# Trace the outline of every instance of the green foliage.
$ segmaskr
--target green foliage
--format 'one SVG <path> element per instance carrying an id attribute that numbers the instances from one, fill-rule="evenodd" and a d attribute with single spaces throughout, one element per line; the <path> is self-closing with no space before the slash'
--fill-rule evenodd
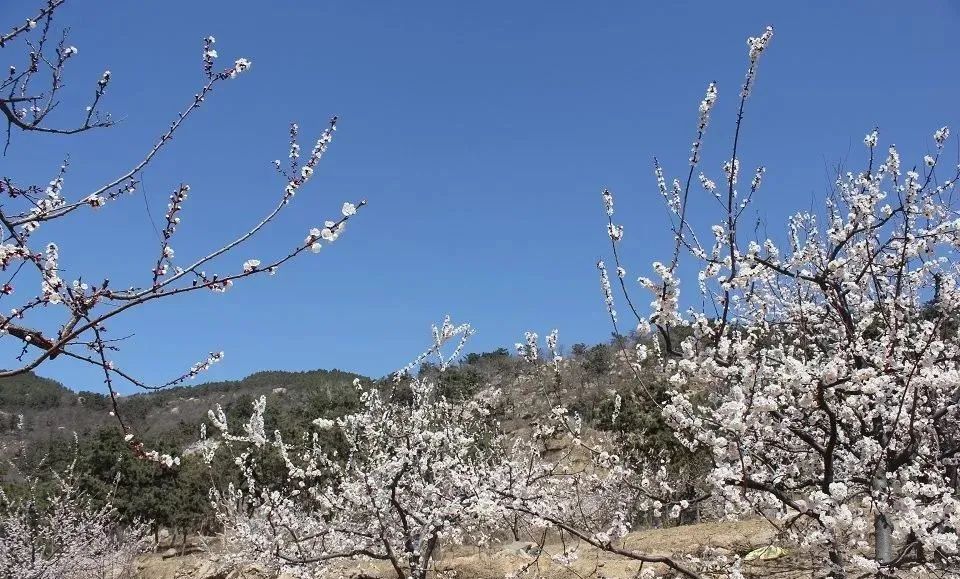
<path id="1" fill-rule="evenodd" d="M 31 409 L 36 410 L 51 408 L 63 404 L 66 400 L 74 398 L 74 394 L 60 383 L 28 372 L 17 376 L 0 378 L 0 409 L 11 410 Z"/>
<path id="2" fill-rule="evenodd" d="M 510 358 L 510 353 L 508 349 L 501 347 L 491 352 L 475 353 L 468 353 L 464 358 L 463 363 L 467 365 L 475 365 L 480 364 L 486 361 L 501 361 Z"/>
<path id="3" fill-rule="evenodd" d="M 611 347 L 603 344 L 599 344 L 587 349 L 584 353 L 584 358 L 582 362 L 582 366 L 589 374 L 597 376 L 603 376 L 609 373 L 613 368 L 613 352 Z"/>
<path id="4" fill-rule="evenodd" d="M 76 397 L 72 399 L 72 403 L 76 405 L 85 407 L 91 411 L 109 412 L 112 405 L 108 396 L 103 394 L 87 391 L 79 391 Z"/>
<path id="5" fill-rule="evenodd" d="M 142 518 L 154 520 L 161 524 L 169 524 L 175 504 L 173 500 L 177 471 L 166 469 L 155 463 L 141 460 L 135 457 L 118 429 L 104 428 L 82 443 L 78 468 L 83 475 L 82 483 L 85 490 L 98 499 L 104 500 L 112 495 L 114 505 L 124 519 L 131 520 Z M 162 453 L 173 449 L 161 448 Z"/>
<path id="6" fill-rule="evenodd" d="M 477 393 L 483 386 L 483 377 L 477 369 L 467 365 L 449 368 L 444 372 L 440 374 L 437 380 L 437 394 L 448 399 L 455 400 L 462 400 L 470 397 Z"/>

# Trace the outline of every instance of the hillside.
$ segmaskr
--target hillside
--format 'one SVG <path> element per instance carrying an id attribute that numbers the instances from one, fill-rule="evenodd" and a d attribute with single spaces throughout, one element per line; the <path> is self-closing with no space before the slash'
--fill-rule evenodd
<path id="1" fill-rule="evenodd" d="M 165 446 L 185 446 L 197 440 L 199 426 L 211 409 L 220 403 L 228 417 L 237 418 L 248 415 L 253 401 L 262 394 L 268 397 L 268 419 L 275 419 L 282 428 L 340 414 L 357 402 L 353 380 L 358 378 L 368 385 L 382 380 L 334 369 L 303 371 L 260 371 L 240 380 L 211 382 L 143 392 L 121 397 L 119 405 L 123 418 L 145 442 L 162 441 Z M 555 404 L 561 403 L 578 412 L 589 421 L 599 419 L 598 412 L 612 401 L 611 392 L 621 390 L 625 396 L 629 395 L 631 381 L 615 369 L 619 348 L 613 343 L 592 345 L 574 344 L 565 355 L 563 384 L 555 384 L 553 376 L 544 374 L 504 348 L 482 353 L 466 353 L 459 362 L 441 373 L 432 363 L 424 362 L 419 373 L 437 382 L 441 394 L 450 398 L 469 397 L 483 388 L 497 388 L 503 392 L 503 410 L 508 430 L 520 427 L 536 416 L 545 416 Z M 0 379 L 0 442 L 20 441 L 37 442 L 77 434 L 83 439 L 105 426 L 116 426 L 108 395 L 74 390 L 52 380 L 28 373 L 16 377 Z"/>
<path id="2" fill-rule="evenodd" d="M 54 472 L 65 472 L 75 460 L 81 489 L 100 503 L 109 500 L 124 520 L 152 520 L 151 530 L 157 538 L 161 529 L 167 529 L 180 540 L 218 528 L 209 499 L 210 488 L 222 490 L 240 481 L 230 452 L 218 453 L 209 463 L 194 452 L 209 411 L 220 405 L 235 432 L 249 419 L 254 401 L 262 395 L 268 399 L 263 419 L 266 432 L 280 431 L 286 441 L 316 430 L 311 423 L 316 419 L 334 419 L 360 409 L 360 393 L 353 381 L 359 377 L 365 388 L 380 389 L 399 402 L 410 397 L 409 383 L 372 379 L 336 369 L 299 372 L 264 371 L 236 381 L 212 382 L 126 396 L 119 400 L 120 414 L 149 449 L 179 457 L 179 468 L 169 469 L 135 457 L 112 416 L 109 397 L 97 393 L 75 392 L 59 383 L 30 374 L 0 381 L 0 411 L 6 419 L 0 432 L 0 486 L 10 493 L 25 493 L 32 476 L 50 483 Z M 502 348 L 491 352 L 466 354 L 458 363 L 441 372 L 436 366 L 425 362 L 419 369 L 421 376 L 436 383 L 439 393 L 450 400 L 464 400 L 485 391 L 501 391 L 494 417 L 508 434 L 522 434 L 560 402 L 580 413 L 588 423 L 602 429 L 611 409 L 611 390 L 619 390 L 629 399 L 630 387 L 615 370 L 615 346 L 576 344 L 563 364 L 563 381 L 557 382 L 548 370 Z M 258 474 L 266 480 L 281 480 L 286 467 L 275 454 L 256 451 Z M 322 445 L 337 453 L 344 441 L 333 430 L 317 432 Z M 639 433 L 652 431 L 643 416 L 624 411 L 619 425 L 635 424 Z M 551 456 L 563 446 L 548 449 Z"/>
<path id="3" fill-rule="evenodd" d="M 351 393 L 353 380 L 363 376 L 338 370 L 312 370 L 303 372 L 269 371 L 258 372 L 240 380 L 213 382 L 140 393 L 121 397 L 119 405 L 122 416 L 145 440 L 163 440 L 167 443 L 186 444 L 196 439 L 199 426 L 209 410 L 220 404 L 228 414 L 241 414 L 248 410 L 253 400 L 261 395 L 284 400 L 279 406 L 299 412 L 335 406 L 337 400 Z M 113 426 L 117 422 L 109 415 L 112 410 L 108 395 L 84 391 L 75 391 L 56 381 L 29 373 L 0 380 L 0 442 L 35 443 L 48 441 L 76 433 L 81 437 L 89 436 L 104 426 Z M 11 444 L 3 444 L 1 448 L 9 448 Z"/>

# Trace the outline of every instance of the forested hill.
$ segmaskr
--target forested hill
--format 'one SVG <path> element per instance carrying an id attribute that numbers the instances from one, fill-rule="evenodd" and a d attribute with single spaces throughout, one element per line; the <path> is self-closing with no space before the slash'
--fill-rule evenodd
<path id="1" fill-rule="evenodd" d="M 228 414 L 238 416 L 248 412 L 253 401 L 262 394 L 283 401 L 277 405 L 298 414 L 338 405 L 336 400 L 351 396 L 353 379 L 363 376 L 338 370 L 312 370 L 303 372 L 261 371 L 237 381 L 210 382 L 193 386 L 183 386 L 120 397 L 119 405 L 122 417 L 145 439 L 160 439 L 167 443 L 189 442 L 197 439 L 199 426 L 209 410 L 220 404 Z M 116 421 L 110 414 L 112 409 L 108 395 L 85 391 L 75 391 L 56 381 L 29 373 L 0 380 L 0 438 L 37 442 L 77 434 L 82 437 L 93 433 L 102 427 L 115 425 Z"/>
<path id="2" fill-rule="evenodd" d="M 250 415 L 253 402 L 262 394 L 268 398 L 268 429 L 293 430 L 298 426 L 306 428 L 315 418 L 333 418 L 354 410 L 358 401 L 354 378 L 360 378 L 366 386 L 379 381 L 352 373 L 334 369 L 296 372 L 263 370 L 238 381 L 211 382 L 192 386 L 182 386 L 124 396 L 119 399 L 120 415 L 146 444 L 175 450 L 182 449 L 198 440 L 200 424 L 206 421 L 207 413 L 219 403 L 234 424 Z M 50 448 L 49 442 L 77 434 L 82 440 L 105 429 L 120 435 L 109 398 L 104 394 L 70 389 L 55 381 L 28 373 L 16 377 L 0 379 L 0 459 L 9 455 L 12 447 Z M 529 376 L 530 380 L 519 379 L 527 370 L 523 360 L 501 348 L 491 352 L 466 354 L 460 363 L 440 374 L 434 366 L 426 363 L 419 369 L 437 379 L 442 395 L 454 398 L 466 397 L 488 386 L 505 388 L 507 405 L 517 406 L 517 415 L 544 415 L 556 400 L 556 391 L 544 398 L 543 376 Z M 566 402 L 587 418 L 591 417 L 597 404 L 618 381 L 610 374 L 616 349 L 610 343 L 590 346 L 575 343 L 568 356 L 569 382 Z"/>

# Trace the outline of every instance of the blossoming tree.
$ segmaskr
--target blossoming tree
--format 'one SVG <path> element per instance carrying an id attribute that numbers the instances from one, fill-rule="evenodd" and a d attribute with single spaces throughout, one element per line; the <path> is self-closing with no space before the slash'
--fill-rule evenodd
<path id="1" fill-rule="evenodd" d="M 253 276 L 273 274 L 278 268 L 307 251 L 318 252 L 322 244 L 334 241 L 363 202 L 343 204 L 341 214 L 292 242 L 289 253 L 266 260 L 237 258 L 233 268 L 223 258 L 246 250 L 250 240 L 274 220 L 300 190 L 305 187 L 334 136 L 337 118 L 333 118 L 309 151 L 301 154 L 297 124 L 290 125 L 289 164 L 274 161 L 280 178 L 275 208 L 259 218 L 242 234 L 215 247 L 189 252 L 196 256 L 180 259 L 187 251 L 174 252 L 173 243 L 191 188 L 183 182 L 173 187 L 154 260 L 143 267 L 144 278 L 125 282 L 102 278 L 95 272 L 75 272 L 69 280 L 61 277 L 72 250 L 67 243 L 37 242 L 46 224 L 79 217 L 138 193 L 140 175 L 169 145 L 176 132 L 208 101 L 217 87 L 231 82 L 251 69 L 251 61 L 240 57 L 227 66 L 220 66 L 213 36 L 202 40 L 199 89 L 136 164 L 104 177 L 102 185 L 91 191 L 72 192 L 68 186 L 69 166 L 65 162 L 46 185 L 37 185 L 26 177 L 0 176 L 0 191 L 7 200 L 0 209 L 0 227 L 4 234 L 0 249 L 0 266 L 8 274 L 0 290 L 8 314 L 0 315 L 0 338 L 20 344 L 20 355 L 3 365 L 0 377 L 9 377 L 36 369 L 42 364 L 61 355 L 100 368 L 114 403 L 114 410 L 131 443 L 143 456 L 172 464 L 174 458 L 144 451 L 117 409 L 115 383 L 122 380 L 141 388 L 160 388 L 189 380 L 222 358 L 223 352 L 215 352 L 164 384 L 148 384 L 110 359 L 118 344 L 106 337 L 107 325 L 126 312 L 158 300 L 204 291 L 224 292 L 237 281 Z M 92 83 L 90 105 L 74 124 L 60 126 L 50 119 L 60 102 L 66 69 L 80 54 L 57 29 L 55 17 L 60 15 L 67 0 L 48 0 L 0 37 L 0 51 L 21 57 L 22 63 L 11 66 L 0 82 L 0 112 L 6 123 L 5 149 L 15 144 L 17 133 L 45 134 L 52 137 L 113 128 L 114 118 L 100 111 L 114 77 L 108 70 Z M 227 268 L 223 273 L 211 273 L 210 267 Z M 49 311 L 59 311 L 59 319 Z"/>
<path id="2" fill-rule="evenodd" d="M 232 450 L 246 482 L 214 497 L 229 546 L 228 558 L 235 564 L 260 563 L 267 567 L 308 576 L 343 576 L 340 563 L 359 559 L 388 562 L 398 579 L 425 579 L 441 544 L 455 544 L 470 538 L 476 545 L 489 537 L 489 529 L 503 514 L 494 488 L 502 470 L 503 440 L 489 419 L 493 392 L 461 402 L 439 397 L 434 383 L 406 375 L 428 356 L 437 354 L 442 371 L 450 361 L 456 359 L 471 329 L 466 325 L 454 326 L 447 320 L 434 330 L 435 345 L 396 376 L 396 385 L 409 380 L 410 398 L 356 383 L 362 389 L 360 410 L 336 420 L 320 419 L 313 422 L 318 430 L 335 430 L 344 438 L 346 452 L 339 455 L 319 442 L 317 431 L 296 442 L 284 441 L 278 431 L 270 435 L 264 431 L 265 399 L 260 398 L 242 432 L 232 433 L 221 408 L 211 412 L 211 421 L 221 433 L 220 449 Z M 256 481 L 253 447 L 272 447 L 286 462 L 287 474 L 285 481 Z M 443 345 L 460 337 L 454 353 L 445 358 Z"/>
<path id="3" fill-rule="evenodd" d="M 613 195 L 603 192 L 620 289 L 642 334 L 657 336 L 655 354 L 675 389 L 662 412 L 685 445 L 709 449 L 713 464 L 707 482 L 732 517 L 760 513 L 778 528 L 784 538 L 822 555 L 822 575 L 845 577 L 852 573 L 891 577 L 956 570 L 960 564 L 957 460 L 960 455 L 960 338 L 958 331 L 960 220 L 954 194 L 959 169 L 944 160 L 949 128 L 935 130 L 929 153 L 914 165 L 903 163 L 896 146 L 881 147 L 876 129 L 865 136 L 864 168 L 838 172 L 822 212 L 799 213 L 790 218 L 784 237 L 744 241 L 742 218 L 766 171 L 761 165 L 744 185 L 738 148 L 747 100 L 753 88 L 759 57 L 770 43 L 772 28 L 749 42 L 749 68 L 741 92 L 731 152 L 718 184 L 700 166 L 701 144 L 718 91 L 712 83 L 700 107 L 700 122 L 684 178 L 667 184 L 661 164 L 654 165 L 659 188 L 673 216 L 674 252 L 668 261 L 652 265 L 657 279 L 638 279 L 652 295 L 652 313 L 642 316 L 635 307 L 617 249 L 625 230 L 613 221 Z M 698 235 L 688 217 L 696 188 L 719 201 L 723 213 L 709 236 Z M 681 310 L 680 281 L 695 274 L 703 309 Z M 601 261 L 601 280 L 611 320 L 617 321 L 612 284 Z M 689 329 L 688 338 L 675 339 L 677 327 Z"/>
<path id="4" fill-rule="evenodd" d="M 125 577 L 132 571 L 134 557 L 145 547 L 145 528 L 139 524 L 122 524 L 114 508 L 108 504 L 97 507 L 79 488 L 75 465 L 71 464 L 63 473 L 55 473 L 53 492 L 40 493 L 36 489 L 37 479 L 30 480 L 30 492 L 23 496 L 9 496 L 0 489 L 0 575 L 6 579 L 95 579 L 105 577 Z"/>

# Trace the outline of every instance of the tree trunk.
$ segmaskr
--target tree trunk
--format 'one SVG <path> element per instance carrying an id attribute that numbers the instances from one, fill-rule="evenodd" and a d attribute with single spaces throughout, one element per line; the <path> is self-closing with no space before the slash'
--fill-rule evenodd
<path id="1" fill-rule="evenodd" d="M 878 563 L 882 565 L 888 563 L 892 560 L 892 528 L 884 514 L 878 511 L 875 517 L 874 523 L 875 533 L 875 558 Z M 873 490 L 876 491 L 875 496 L 886 491 L 887 487 L 887 482 L 885 473 L 879 473 L 874 477 L 873 484 Z"/>

